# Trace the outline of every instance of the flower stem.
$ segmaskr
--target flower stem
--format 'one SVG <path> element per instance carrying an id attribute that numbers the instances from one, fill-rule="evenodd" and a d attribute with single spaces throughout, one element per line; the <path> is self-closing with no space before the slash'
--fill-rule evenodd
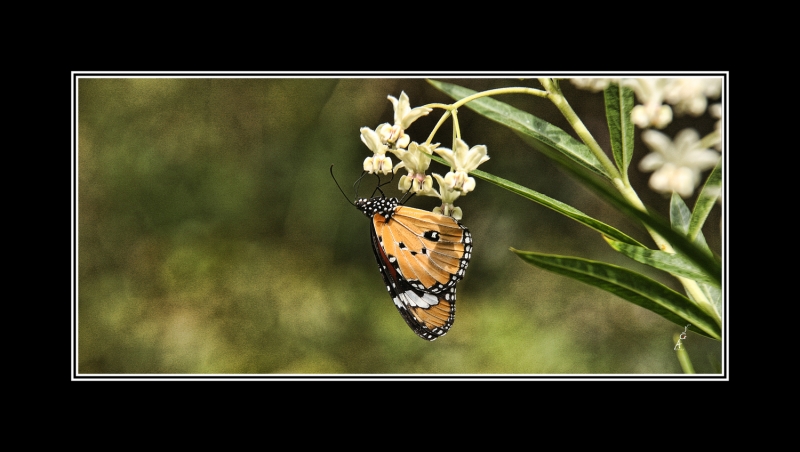
<path id="1" fill-rule="evenodd" d="M 528 94 L 546 98 L 548 97 L 548 92 L 537 89 L 524 87 L 508 87 L 506 88 L 501 88 L 484 91 L 466 97 L 452 104 L 451 108 L 457 108 L 473 100 L 483 97 L 488 97 L 503 94 Z"/>
<path id="2" fill-rule="evenodd" d="M 427 145 L 431 144 L 434 137 L 438 130 L 444 123 L 451 114 L 450 106 L 441 106 L 446 110 L 445 112 L 434 127 L 428 137 L 425 143 Z M 436 105 L 443 105 L 441 104 L 430 104 L 427 106 Z M 458 120 L 454 115 L 454 121 Z"/>
<path id="3" fill-rule="evenodd" d="M 540 78 L 539 80 L 547 91 L 547 96 L 563 115 L 581 139 L 595 156 L 611 177 L 612 180 L 615 179 L 625 180 L 625 184 L 629 185 L 626 180 L 619 172 L 614 163 L 610 160 L 569 104 L 555 81 L 548 78 Z"/>
<path id="4" fill-rule="evenodd" d="M 453 117 L 453 127 L 454 133 L 453 142 L 460 137 L 460 130 L 457 118 L 457 109 L 462 106 L 471 101 L 479 98 L 505 94 L 528 94 L 546 98 L 547 92 L 533 88 L 521 87 L 508 87 L 489 90 L 473 94 L 459 100 L 452 104 L 433 103 L 424 105 L 424 107 L 433 108 L 440 108 L 445 110 L 445 112 L 431 132 L 426 142 L 427 144 L 431 143 L 437 131 L 451 114 Z"/>

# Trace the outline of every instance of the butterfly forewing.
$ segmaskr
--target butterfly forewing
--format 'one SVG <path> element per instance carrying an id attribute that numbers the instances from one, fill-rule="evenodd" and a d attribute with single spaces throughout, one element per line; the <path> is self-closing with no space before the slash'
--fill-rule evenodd
<path id="1" fill-rule="evenodd" d="M 462 279 L 471 254 L 471 235 L 466 228 L 451 217 L 398 205 L 389 220 L 383 227 L 373 219 L 376 229 L 387 229 L 394 236 L 392 241 L 384 239 L 383 243 L 388 255 L 398 256 L 403 255 L 407 258 L 398 259 L 399 271 L 411 282 L 417 280 L 426 291 L 437 293 L 455 285 L 458 280 Z"/>
<path id="2" fill-rule="evenodd" d="M 376 220 L 374 226 L 376 233 L 380 238 L 386 254 L 396 258 L 398 270 L 407 281 L 415 281 L 422 288 L 436 287 L 438 283 L 447 282 L 451 275 L 439 266 L 433 264 L 430 254 L 430 249 L 426 247 L 420 238 L 404 227 L 397 227 L 397 219 L 393 218 L 390 222 Z"/>

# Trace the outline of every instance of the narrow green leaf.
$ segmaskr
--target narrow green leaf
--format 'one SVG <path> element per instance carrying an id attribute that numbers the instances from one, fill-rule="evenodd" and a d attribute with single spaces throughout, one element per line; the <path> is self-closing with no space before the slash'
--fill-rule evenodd
<path id="1" fill-rule="evenodd" d="M 635 246 L 643 247 L 644 245 L 617 229 L 587 215 L 575 208 L 545 195 L 512 182 L 479 170 L 472 170 L 470 174 L 481 179 L 485 180 L 530 200 L 540 204 L 564 215 L 584 225 L 618 241 Z M 437 156 L 432 156 L 432 159 L 440 163 L 448 165 L 443 159 Z"/>
<path id="2" fill-rule="evenodd" d="M 604 237 L 611 247 L 617 251 L 636 261 L 667 272 L 671 274 L 688 278 L 697 281 L 703 281 L 713 285 L 718 283 L 708 276 L 691 261 L 678 254 L 673 254 L 658 250 L 652 250 L 645 247 L 634 246 Z"/>
<path id="3" fill-rule="evenodd" d="M 677 193 L 673 192 L 670 201 L 670 221 L 673 229 L 679 233 L 686 235 L 688 240 L 688 232 L 692 215 L 682 198 Z M 698 231 L 698 233 L 693 241 L 697 247 L 705 252 L 711 257 L 712 253 L 702 233 Z"/>
<path id="4" fill-rule="evenodd" d="M 573 257 L 552 255 L 516 250 L 510 249 L 527 262 L 549 271 L 564 275 L 602 289 L 649 310 L 682 327 L 691 324 L 689 329 L 698 333 L 717 340 L 721 340 L 721 329 L 718 321 L 699 308 L 694 302 L 677 292 L 649 278 L 630 270 L 610 264 Z"/>
<path id="5" fill-rule="evenodd" d="M 631 111 L 634 105 L 634 94 L 632 90 L 619 84 L 611 84 L 604 92 L 607 119 L 610 135 L 612 150 L 617 166 L 621 174 L 626 175 L 632 158 L 634 146 L 634 125 L 631 119 Z"/>
<path id="6" fill-rule="evenodd" d="M 606 239 L 613 248 L 637 261 L 668 272 L 674 275 L 685 277 L 696 281 L 708 300 L 713 304 L 717 312 L 721 312 L 721 279 L 710 277 L 692 262 L 680 254 L 671 254 L 658 250 L 640 249 L 624 244 L 616 244 Z M 673 193 L 670 206 L 670 216 L 672 228 L 679 233 L 686 231 L 689 227 L 691 215 L 688 208 L 680 197 Z M 694 240 L 695 245 L 709 256 L 714 256 L 700 231 Z"/>
<path id="7" fill-rule="evenodd" d="M 692 261 L 707 275 L 715 281 L 717 285 L 721 284 L 721 262 L 687 239 L 684 234 L 674 231 L 668 222 L 656 214 L 649 212 L 644 212 L 633 206 L 618 193 L 587 172 L 568 167 L 563 168 L 572 173 L 577 179 L 623 213 L 645 224 L 664 238 L 679 252 Z"/>
<path id="8" fill-rule="evenodd" d="M 710 300 L 718 313 L 722 313 L 722 292 L 720 287 L 700 281 L 698 284 L 700 288 L 703 292 L 708 300 Z"/>
<path id="9" fill-rule="evenodd" d="M 610 178 L 601 164 L 587 146 L 556 126 L 526 112 L 517 109 L 507 104 L 491 98 L 480 98 L 466 103 L 467 107 L 488 118 L 510 128 L 542 152 L 565 165 L 576 164 L 597 174 Z M 477 92 L 457 85 L 433 80 L 427 81 L 441 91 L 457 100 L 463 99 Z M 559 158 L 566 155 L 567 159 Z"/>
<path id="10" fill-rule="evenodd" d="M 685 235 L 673 230 L 672 225 L 656 214 L 649 212 L 643 212 L 629 203 L 616 192 L 608 188 L 606 184 L 602 184 L 587 174 L 574 173 L 577 178 L 623 213 L 640 221 L 658 233 L 672 245 L 678 251 L 682 253 L 716 281 L 721 281 L 721 262 L 713 256 L 708 253 L 708 248 L 703 249 L 687 239 Z"/>
<path id="11" fill-rule="evenodd" d="M 688 236 L 691 240 L 699 234 L 709 214 L 717 200 L 721 194 L 722 175 L 721 166 L 721 160 L 709 175 L 699 195 L 692 213 L 688 229 Z"/>
<path id="12" fill-rule="evenodd" d="M 677 193 L 673 192 L 671 196 L 670 205 L 670 221 L 673 229 L 678 232 L 686 234 L 688 230 L 689 221 L 691 217 L 691 213 L 681 198 Z"/>
<path id="13" fill-rule="evenodd" d="M 720 196 L 722 187 L 722 181 L 721 160 L 709 175 L 699 195 L 689 221 L 687 233 L 687 237 L 697 243 L 706 243 L 702 232 L 702 228 L 710 212 Z M 721 288 L 716 284 L 709 284 L 705 281 L 698 281 L 699 286 L 706 296 L 712 303 L 718 312 L 722 313 L 722 297 Z M 706 244 L 707 253 L 712 253 Z"/>

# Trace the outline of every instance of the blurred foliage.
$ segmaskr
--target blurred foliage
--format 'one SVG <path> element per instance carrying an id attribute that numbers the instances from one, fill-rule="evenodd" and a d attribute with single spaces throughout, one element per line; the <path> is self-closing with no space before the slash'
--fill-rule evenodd
<path id="1" fill-rule="evenodd" d="M 78 373 L 85 374 L 658 374 L 682 373 L 672 339 L 677 327 L 654 314 L 599 290 L 527 265 L 511 253 L 508 247 L 578 256 L 615 263 L 625 258 L 610 249 L 598 234 L 547 209 L 479 180 L 476 191 L 458 200 L 476 245 L 472 261 L 458 289 L 458 312 L 452 331 L 432 343 L 418 338 L 403 322 L 386 292 L 370 247 L 368 220 L 344 199 L 330 176 L 329 165 L 351 200 L 356 196 L 350 185 L 360 176 L 362 160 L 370 154 L 359 138 L 359 128 L 392 121 L 393 108 L 385 96 L 407 92 L 413 106 L 450 100 L 421 79 L 293 79 L 245 78 L 79 78 L 78 83 L 78 275 Z M 487 144 L 491 160 L 481 168 L 568 203 L 612 225 L 639 232 L 634 238 L 648 244 L 648 236 L 502 127 L 463 108 L 460 115 L 463 138 L 470 145 Z M 564 92 L 589 129 L 609 152 L 602 95 L 579 91 L 564 83 Z M 683 342 L 697 373 L 719 373 L 721 344 L 694 334 Z M 542 98 L 506 96 L 502 100 L 569 130 L 557 111 Z M 505 86 L 540 86 L 534 79 L 450 79 L 475 91 Z M 646 189 L 647 174 L 634 181 L 645 203 L 666 215 L 669 200 Z M 414 141 L 424 141 L 442 113 L 436 110 L 407 130 Z M 719 209 L 715 209 L 704 232 L 713 250 L 720 251 Z M 683 122 L 678 117 L 666 132 L 689 126 L 711 130 L 714 120 Z M 434 141 L 451 148 L 451 128 L 444 126 Z M 431 210 L 434 198 L 414 197 L 408 205 Z M 640 271 L 679 290 L 677 284 L 643 266 Z M 371 195 L 374 179 L 365 178 L 359 196 Z M 638 140 L 633 165 L 644 156 L 644 148 Z M 431 170 L 443 174 L 448 170 L 434 163 Z M 386 194 L 397 195 L 395 183 Z"/>

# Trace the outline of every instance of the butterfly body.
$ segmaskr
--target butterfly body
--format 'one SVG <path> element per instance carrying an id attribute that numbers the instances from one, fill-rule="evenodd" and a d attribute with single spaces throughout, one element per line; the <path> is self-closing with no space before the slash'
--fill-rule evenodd
<path id="1" fill-rule="evenodd" d="M 426 340 L 433 340 L 447 333 L 453 323 L 455 315 L 456 283 L 463 278 L 472 252 L 472 237 L 467 228 L 451 217 L 400 205 L 396 198 L 361 198 L 354 203 L 371 221 L 370 231 L 374 253 L 388 291 L 402 317 L 415 333 Z"/>

